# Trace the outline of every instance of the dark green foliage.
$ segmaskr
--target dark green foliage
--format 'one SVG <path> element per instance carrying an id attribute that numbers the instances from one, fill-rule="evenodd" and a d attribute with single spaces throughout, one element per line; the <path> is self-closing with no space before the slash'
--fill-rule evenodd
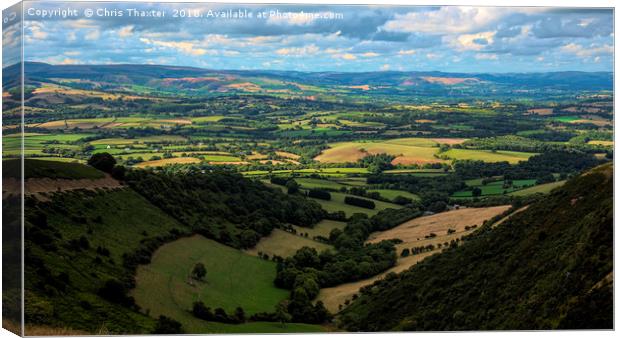
<path id="1" fill-rule="evenodd" d="M 171 318 L 161 315 L 158 319 L 154 331 L 151 333 L 158 334 L 178 334 L 183 333 L 182 326 L 179 322 Z"/>
<path id="2" fill-rule="evenodd" d="M 365 199 L 355 197 L 351 196 L 345 196 L 344 201 L 347 204 L 360 207 L 369 209 L 373 209 L 375 208 L 375 204 L 373 201 Z"/>
<path id="3" fill-rule="evenodd" d="M 127 172 L 126 179 L 130 185 L 155 205 L 190 227 L 193 231 L 228 245 L 238 248 L 249 248 L 254 246 L 262 236 L 267 236 L 275 227 L 283 227 L 287 223 L 303 226 L 311 226 L 321 220 L 325 215 L 319 204 L 302 196 L 286 195 L 275 189 L 266 189 L 262 183 L 245 179 L 239 175 L 223 172 L 216 172 L 206 175 L 199 173 L 178 174 L 152 173 L 140 170 Z"/>
<path id="4" fill-rule="evenodd" d="M 113 156 L 108 153 L 98 153 L 91 156 L 87 163 L 91 166 L 104 172 L 111 173 L 116 165 L 116 161 Z"/>
<path id="5" fill-rule="evenodd" d="M 331 194 L 327 191 L 319 189 L 310 189 L 308 192 L 308 196 L 314 198 L 325 200 L 331 200 Z"/>
<path id="6" fill-rule="evenodd" d="M 454 330 L 592 328 L 611 328 L 612 319 L 610 291 L 604 288 L 593 288 L 613 270 L 613 220 L 612 167 L 608 165 L 571 180 L 543 200 L 530 205 L 528 209 L 516 214 L 497 228 L 486 225 L 465 240 L 464 245 L 453 246 L 442 254 L 431 256 L 403 273 L 392 276 L 362 289 L 361 297 L 345 309 L 341 319 L 344 328 L 355 331 L 416 330 Z M 579 318 L 591 309 L 600 308 L 601 308 Z"/>
<path id="7" fill-rule="evenodd" d="M 357 161 L 362 167 L 366 167 L 370 173 L 378 174 L 385 170 L 388 170 L 393 168 L 392 162 L 396 156 L 384 153 L 379 154 L 369 155 Z"/>
<path id="8" fill-rule="evenodd" d="M 203 263 L 196 263 L 192 271 L 192 277 L 198 280 L 202 280 L 206 277 L 207 273 L 207 270 Z"/>
<path id="9" fill-rule="evenodd" d="M 134 301 L 132 297 L 127 296 L 127 287 L 122 283 L 113 279 L 111 279 L 106 281 L 102 287 L 99 290 L 98 294 L 103 298 L 111 302 L 119 304 L 130 307 L 134 305 Z"/>
<path id="10" fill-rule="evenodd" d="M 94 179 L 103 178 L 104 174 L 100 171 L 94 168 L 78 163 L 68 163 L 62 162 L 31 159 L 24 159 L 24 178 L 41 178 L 64 179 Z M 20 160 L 10 159 L 2 162 L 3 172 L 3 177 L 21 178 L 21 167 Z"/>

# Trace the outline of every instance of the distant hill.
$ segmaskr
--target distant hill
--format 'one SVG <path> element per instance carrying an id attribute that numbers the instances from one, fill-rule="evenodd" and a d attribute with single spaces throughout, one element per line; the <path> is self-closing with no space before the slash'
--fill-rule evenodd
<path id="1" fill-rule="evenodd" d="M 398 275 L 393 275 L 362 289 L 361 296 L 341 313 L 341 326 L 352 331 L 425 330 L 499 330 L 538 329 L 613 329 L 613 166 L 607 164 L 569 181 L 542 201 L 515 215 L 494 229 L 484 228 L 460 246 L 429 258 Z"/>
<path id="2" fill-rule="evenodd" d="M 189 67 L 154 65 L 54 65 L 29 61 L 25 65 L 26 84 L 34 85 L 51 82 L 84 89 L 103 89 L 128 92 L 147 91 L 177 92 L 198 95 L 233 93 L 311 95 L 320 94 L 330 89 L 339 89 L 331 94 L 346 96 L 352 94 L 375 95 L 409 95 L 413 94 L 427 96 L 447 95 L 456 96 L 474 95 L 495 96 L 507 95 L 536 96 L 542 94 L 558 94 L 585 90 L 590 91 L 613 90 L 613 73 L 605 72 L 498 73 L 491 74 L 481 73 L 407 72 L 388 71 L 384 72 L 313 72 L 254 70 L 214 70 Z M 19 64 L 4 68 L 3 80 L 9 87 L 17 85 L 16 80 L 20 70 Z"/>

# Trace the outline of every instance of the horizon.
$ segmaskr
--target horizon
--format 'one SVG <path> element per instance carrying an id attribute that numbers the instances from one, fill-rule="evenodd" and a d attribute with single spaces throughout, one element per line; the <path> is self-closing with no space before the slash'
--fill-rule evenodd
<path id="1" fill-rule="evenodd" d="M 426 6 L 330 5 L 180 3 L 132 3 L 132 7 L 146 12 L 163 13 L 161 17 L 137 17 L 129 11 L 127 3 L 57 2 L 36 2 L 24 7 L 24 60 L 60 64 L 170 64 L 208 69 L 266 70 L 318 72 L 431 71 L 437 70 L 454 73 L 535 73 L 568 71 L 613 72 L 613 10 L 605 8 Z M 19 30 L 5 27 L 5 45 L 16 45 L 20 38 Z M 182 11 L 185 17 L 172 17 Z M 264 18 L 256 17 L 261 13 L 266 13 Z"/>
<path id="2" fill-rule="evenodd" d="M 393 70 L 359 71 L 305 71 L 281 69 L 268 69 L 264 68 L 250 69 L 210 68 L 191 66 L 168 64 L 151 64 L 129 63 L 70 64 L 57 64 L 38 61 L 25 61 L 24 64 L 32 63 L 49 65 L 55 67 L 73 67 L 78 66 L 87 67 L 92 66 L 96 67 L 115 66 L 142 66 L 165 67 L 181 68 L 203 70 L 203 71 L 230 72 L 281 72 L 312 73 L 360 74 L 363 73 L 430 73 L 461 74 L 468 75 L 477 74 L 496 75 L 541 74 L 564 73 L 609 73 L 614 74 L 613 70 L 607 71 L 592 71 L 572 70 L 550 71 L 514 72 L 474 72 L 460 71 L 456 72 L 437 70 Z M 15 63 L 3 67 L 3 69 L 14 67 L 20 63 Z"/>

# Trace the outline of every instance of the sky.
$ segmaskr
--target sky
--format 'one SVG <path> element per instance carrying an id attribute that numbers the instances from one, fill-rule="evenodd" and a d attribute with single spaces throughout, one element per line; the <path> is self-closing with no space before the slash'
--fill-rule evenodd
<path id="1" fill-rule="evenodd" d="M 530 7 L 460 7 L 366 6 L 190 4 L 174 3 L 92 3 L 26 2 L 24 6 L 24 47 L 26 60 L 60 64 L 114 64 L 121 63 L 177 65 L 216 69 L 257 69 L 315 71 L 387 71 L 504 72 L 591 71 L 613 71 L 613 11 L 609 9 Z M 137 17 L 130 7 L 163 17 Z M 246 17 L 230 17 L 231 13 L 244 13 Z M 5 30 L 3 37 L 9 40 L 14 37 Z"/>

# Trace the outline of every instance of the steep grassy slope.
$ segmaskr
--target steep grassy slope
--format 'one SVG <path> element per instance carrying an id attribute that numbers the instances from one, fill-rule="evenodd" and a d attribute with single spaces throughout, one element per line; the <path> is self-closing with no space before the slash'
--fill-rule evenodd
<path id="1" fill-rule="evenodd" d="M 341 323 L 344 328 L 355 331 L 398 330 L 451 330 L 605 328 L 613 328 L 612 293 L 610 274 L 613 269 L 613 166 L 608 164 L 569 181 L 565 186 L 554 191 L 544 200 L 515 215 L 494 229 L 486 227 L 471 236 L 463 245 L 431 257 L 399 275 L 394 274 L 363 289 L 362 296 L 343 312 Z"/>

